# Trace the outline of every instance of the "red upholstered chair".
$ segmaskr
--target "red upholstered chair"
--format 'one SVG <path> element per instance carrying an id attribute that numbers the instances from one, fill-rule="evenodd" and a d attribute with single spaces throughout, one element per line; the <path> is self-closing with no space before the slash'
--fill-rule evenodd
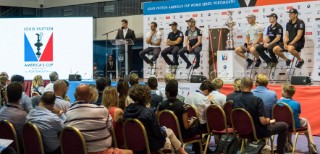
<path id="1" fill-rule="evenodd" d="M 306 133 L 308 128 L 306 127 L 296 128 L 295 126 L 295 122 L 293 112 L 291 108 L 291 107 L 284 103 L 278 103 L 273 106 L 272 115 L 274 119 L 278 122 L 285 122 L 288 124 L 289 128 L 289 132 L 295 134 L 295 138 L 293 147 L 292 154 L 294 154 L 296 147 L 297 140 L 300 133 L 301 134 Z"/>
<path id="2" fill-rule="evenodd" d="M 61 149 L 63 154 L 87 154 L 87 149 L 86 145 L 85 140 L 82 134 L 77 128 L 73 127 L 65 127 L 62 131 L 60 137 L 61 145 Z"/>
<path id="3" fill-rule="evenodd" d="M 35 125 L 29 122 L 27 123 L 26 123 L 23 129 L 23 142 L 25 154 L 44 154 L 44 150 L 43 143 L 40 131 L 39 130 Z"/>
<path id="4" fill-rule="evenodd" d="M 229 127 L 232 127 L 231 117 L 231 113 L 233 109 L 233 101 L 231 100 L 229 100 L 224 104 L 223 109 L 224 111 L 226 116 L 227 124 Z"/>
<path id="5" fill-rule="evenodd" d="M 128 149 L 132 150 L 134 153 L 141 152 L 145 153 L 146 154 L 150 154 L 159 153 L 157 152 L 151 152 L 150 149 L 149 145 L 148 138 L 144 125 L 137 119 L 132 119 L 130 118 L 126 120 L 123 125 L 123 132 L 125 144 L 125 148 Z M 162 152 L 167 153 L 171 153 L 171 150 L 165 150 Z"/>
<path id="6" fill-rule="evenodd" d="M 202 151 L 202 140 L 200 134 L 190 138 L 183 138 L 181 133 L 180 126 L 179 122 L 176 116 L 172 111 L 168 110 L 164 110 L 159 113 L 159 122 L 161 126 L 165 126 L 168 128 L 172 129 L 172 130 L 175 134 L 178 139 L 182 142 L 183 146 L 184 149 L 186 145 L 194 143 L 199 143 L 200 147 L 200 154 Z"/>
<path id="7" fill-rule="evenodd" d="M 113 129 L 111 130 L 112 132 L 113 143 L 113 147 L 119 148 L 123 148 L 125 147 L 124 143 L 123 130 L 123 122 L 117 122 L 116 126 L 111 128 Z"/>
<path id="8" fill-rule="evenodd" d="M 189 119 L 191 117 L 197 117 L 199 120 L 199 116 L 196 110 L 193 106 L 189 106 L 187 110 Z"/>
<path id="9" fill-rule="evenodd" d="M 210 105 L 206 110 L 207 128 L 208 133 L 209 131 L 209 135 L 207 141 L 205 150 L 207 147 L 208 146 L 210 141 L 211 135 L 220 135 L 227 134 L 231 132 L 233 132 L 233 130 L 232 128 L 228 128 L 227 123 L 227 119 L 223 109 L 218 105 L 212 104 L 214 105 Z M 206 154 L 206 149 L 205 152 Z"/>
<path id="10" fill-rule="evenodd" d="M 9 147 L 13 148 L 17 153 L 18 154 L 20 154 L 20 148 L 18 139 L 16 131 L 12 123 L 7 120 L 4 120 L 0 121 L 0 138 L 2 139 L 6 139 L 13 140 L 13 144 L 12 142 Z"/>
<path id="11" fill-rule="evenodd" d="M 261 140 L 263 140 L 257 137 L 255 128 L 253 120 L 249 112 L 242 108 L 236 108 L 238 109 L 234 109 L 231 113 L 231 119 L 234 132 L 234 134 L 236 130 L 238 135 L 239 135 L 240 140 L 241 138 L 242 140 L 240 152 L 242 153 L 244 149 L 245 143 L 245 139 L 249 139 L 257 141 Z M 273 152 L 273 145 L 271 140 L 271 146 Z M 263 139 L 267 140 L 270 138 L 264 138 Z"/>
<path id="12" fill-rule="evenodd" d="M 114 127 L 111 127 L 110 132 L 112 136 L 112 147 L 117 148 L 118 148 L 117 139 L 115 133 Z"/>

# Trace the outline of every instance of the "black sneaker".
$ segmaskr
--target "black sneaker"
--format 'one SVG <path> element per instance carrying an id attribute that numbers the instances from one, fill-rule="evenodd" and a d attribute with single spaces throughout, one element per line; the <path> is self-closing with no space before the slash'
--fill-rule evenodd
<path id="1" fill-rule="evenodd" d="M 303 60 L 299 62 L 298 63 L 295 67 L 298 68 L 302 68 L 300 67 L 304 64 L 304 60 Z"/>
<path id="2" fill-rule="evenodd" d="M 252 65 L 254 61 L 250 59 L 247 59 L 247 69 L 249 69 L 251 65 Z"/>
<path id="3" fill-rule="evenodd" d="M 287 60 L 286 62 L 286 66 L 290 66 L 291 60 Z"/>
<path id="4" fill-rule="evenodd" d="M 256 61 L 255 67 L 257 67 L 258 68 L 261 64 L 261 60 L 260 59 Z"/>
<path id="5" fill-rule="evenodd" d="M 188 69 L 193 65 L 191 63 L 188 63 L 186 69 Z"/>
<path id="6" fill-rule="evenodd" d="M 192 68 L 195 69 L 199 68 L 199 66 L 201 65 L 197 64 Z"/>

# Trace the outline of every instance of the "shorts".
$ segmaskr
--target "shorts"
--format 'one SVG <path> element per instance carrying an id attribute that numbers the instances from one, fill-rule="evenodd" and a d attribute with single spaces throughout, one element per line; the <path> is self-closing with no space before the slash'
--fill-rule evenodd
<path id="1" fill-rule="evenodd" d="M 239 47 L 241 48 L 241 49 L 243 53 L 249 52 L 249 50 L 247 50 L 247 49 L 244 45 Z M 255 48 L 259 46 L 261 44 L 257 44 L 253 46 L 255 47 Z M 251 44 L 250 43 L 250 45 L 251 45 Z"/>
<path id="2" fill-rule="evenodd" d="M 269 45 L 268 50 L 273 50 L 274 47 L 279 46 L 283 51 L 284 49 L 284 44 L 282 43 L 276 43 L 272 45 Z"/>
<path id="3" fill-rule="evenodd" d="M 301 51 L 304 47 L 304 42 L 299 42 L 295 43 L 291 46 L 294 46 L 296 51 L 298 52 L 302 52 Z"/>
<path id="4" fill-rule="evenodd" d="M 114 148 L 110 147 L 110 148 L 104 151 L 98 152 L 88 152 L 88 154 L 123 154 L 122 150 L 117 148 Z"/>
<path id="5" fill-rule="evenodd" d="M 304 118 L 300 118 L 300 125 L 301 127 L 305 127 L 308 126 L 308 120 Z"/>

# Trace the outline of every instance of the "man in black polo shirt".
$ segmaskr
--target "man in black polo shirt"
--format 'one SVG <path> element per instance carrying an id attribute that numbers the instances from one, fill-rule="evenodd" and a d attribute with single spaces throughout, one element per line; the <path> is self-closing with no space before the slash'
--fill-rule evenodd
<path id="1" fill-rule="evenodd" d="M 193 69 L 197 69 L 200 65 L 200 53 L 202 49 L 202 31 L 198 28 L 195 26 L 196 22 L 193 18 L 188 19 L 190 20 L 186 20 L 186 21 L 188 24 L 189 29 L 186 31 L 185 36 L 185 41 L 186 47 L 183 48 L 178 51 L 180 52 L 178 52 L 180 56 L 187 64 L 186 70 L 187 69 L 189 69 L 192 65 L 192 64 L 188 59 L 185 54 L 187 51 L 190 55 L 190 53 L 194 53 L 195 54 L 196 62 L 195 67 L 194 65 Z"/>
<path id="2" fill-rule="evenodd" d="M 298 12 L 296 9 L 292 9 L 288 11 L 290 20 L 287 24 L 286 27 L 286 31 L 284 41 L 284 50 L 286 50 L 298 59 L 298 62 L 296 66 L 294 67 L 298 68 L 302 68 L 300 67 L 304 64 L 304 60 L 301 58 L 299 53 L 304 46 L 305 42 L 305 24 L 303 20 L 299 19 L 298 18 Z M 291 60 L 290 60 L 280 51 L 276 51 L 275 54 L 282 58 L 282 59 L 286 61 L 286 65 L 289 66 L 290 66 Z"/>
<path id="3" fill-rule="evenodd" d="M 283 49 L 283 27 L 278 23 L 277 22 L 278 17 L 277 14 L 273 13 L 267 16 L 268 18 L 269 16 L 269 22 L 272 24 L 268 27 L 267 31 L 266 38 L 263 44 L 257 47 L 257 50 L 260 56 L 267 64 L 267 68 L 275 67 L 278 62 L 277 57 L 276 57 L 274 52 L 279 51 L 281 52 Z M 264 52 L 266 49 L 268 50 L 270 57 Z"/>
<path id="4" fill-rule="evenodd" d="M 172 66 L 177 65 L 175 66 L 179 65 L 178 60 L 178 52 L 183 46 L 183 33 L 179 30 L 177 28 L 177 24 L 178 23 L 174 22 L 169 25 L 170 27 L 171 25 L 172 30 L 173 31 L 168 34 L 167 42 L 166 42 L 169 47 L 165 48 L 161 53 L 161 55 L 164 59 L 168 65 Z M 173 56 L 173 62 L 169 59 L 168 54 L 172 54 Z"/>
<path id="5" fill-rule="evenodd" d="M 241 80 L 241 89 L 242 93 L 237 96 L 233 103 L 235 109 L 236 108 L 242 108 L 249 112 L 252 117 L 258 138 L 263 138 L 268 137 L 272 135 L 278 134 L 277 143 L 277 153 L 280 154 L 284 154 L 286 140 L 287 140 L 288 129 L 288 125 L 284 122 L 276 122 L 273 120 L 268 119 L 270 118 L 266 118 L 264 111 L 264 104 L 261 98 L 257 97 L 252 94 L 251 90 L 253 86 L 253 81 L 250 77 L 246 77 Z"/>

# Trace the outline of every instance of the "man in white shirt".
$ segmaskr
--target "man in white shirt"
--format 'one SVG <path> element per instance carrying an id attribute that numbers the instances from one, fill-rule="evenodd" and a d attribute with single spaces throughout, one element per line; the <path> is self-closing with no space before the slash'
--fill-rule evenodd
<path id="1" fill-rule="evenodd" d="M 212 82 L 214 86 L 215 89 L 211 92 L 211 94 L 213 97 L 213 99 L 214 103 L 215 103 L 220 106 L 223 107 L 223 106 L 226 102 L 226 95 L 223 94 L 218 91 L 222 88 L 223 84 L 223 80 L 219 78 L 214 78 L 216 79 L 212 80 Z"/>
<path id="2" fill-rule="evenodd" d="M 47 85 L 46 86 L 44 91 L 46 92 L 49 91 L 53 92 L 54 91 L 53 86 L 54 86 L 54 82 L 58 80 L 59 78 L 58 73 L 54 71 L 55 72 L 50 73 L 49 75 L 50 83 Z"/>
<path id="3" fill-rule="evenodd" d="M 57 80 L 56 82 L 55 80 L 54 87 L 54 92 L 56 97 L 54 107 L 58 110 L 62 110 L 65 114 L 66 112 L 70 107 L 71 106 L 70 102 L 64 100 L 65 97 L 67 93 L 68 89 L 67 84 L 66 85 L 65 81 L 61 80 Z"/>
<path id="4" fill-rule="evenodd" d="M 210 94 L 214 89 L 213 83 L 207 80 L 203 82 L 202 83 L 199 89 L 200 89 L 188 96 L 185 100 L 185 103 L 190 105 L 194 107 L 197 111 L 199 115 L 199 120 L 201 125 L 202 131 L 205 131 L 205 133 L 207 129 L 206 126 L 206 116 L 205 114 L 207 107 L 211 105 L 213 97 Z"/>
<path id="5" fill-rule="evenodd" d="M 257 23 L 256 22 L 256 16 L 253 14 L 246 16 L 249 25 L 247 29 L 245 42 L 243 46 L 240 46 L 235 49 L 237 55 L 238 55 L 247 61 L 247 68 L 250 68 L 254 61 L 245 55 L 246 52 L 251 52 L 256 59 L 256 62 L 255 67 L 259 67 L 261 63 L 258 52 L 256 51 L 256 47 L 258 47 L 263 40 L 263 30 L 262 26 Z"/>
<path id="6" fill-rule="evenodd" d="M 160 45 L 162 40 L 162 36 L 161 32 L 157 30 L 157 23 L 155 22 L 151 22 L 150 29 L 152 30 L 146 34 L 146 40 L 147 48 L 141 51 L 140 52 L 139 54 L 142 59 L 148 64 L 152 67 L 153 67 L 153 62 L 155 62 L 159 56 L 161 49 L 160 50 Z M 151 52 L 153 52 L 153 57 L 150 59 L 147 58 L 146 55 L 147 54 Z"/>

